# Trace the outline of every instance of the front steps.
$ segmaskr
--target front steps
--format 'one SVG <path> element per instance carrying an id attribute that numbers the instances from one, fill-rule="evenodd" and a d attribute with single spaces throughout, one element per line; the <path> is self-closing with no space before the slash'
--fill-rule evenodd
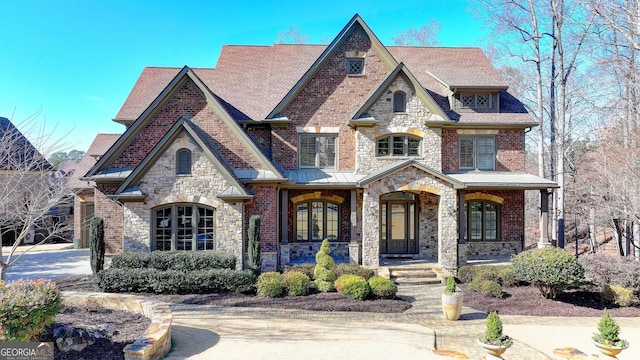
<path id="1" fill-rule="evenodd" d="M 422 263 L 418 264 L 403 264 L 383 265 L 378 271 L 379 274 L 389 278 L 398 285 L 415 285 L 438 284 L 442 283 L 444 276 L 442 271 L 436 264 L 428 263 Z"/>

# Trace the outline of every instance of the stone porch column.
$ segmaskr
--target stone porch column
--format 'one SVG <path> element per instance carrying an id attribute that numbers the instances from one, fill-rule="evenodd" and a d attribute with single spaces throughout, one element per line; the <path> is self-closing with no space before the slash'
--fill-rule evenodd
<path id="1" fill-rule="evenodd" d="M 458 206 L 457 191 L 452 188 L 450 188 L 443 192 L 440 198 L 438 213 L 438 263 L 443 269 L 453 274 L 457 274 L 458 262 L 458 230 Z"/>
<path id="2" fill-rule="evenodd" d="M 357 238 L 357 192 L 355 189 L 350 191 L 350 221 L 351 227 L 350 232 L 349 255 L 350 263 L 360 264 L 360 245 Z"/>
<path id="3" fill-rule="evenodd" d="M 549 193 L 547 189 L 541 189 L 540 192 L 540 214 L 539 229 L 540 237 L 538 243 L 538 248 L 550 247 L 551 245 L 548 235 L 548 222 L 549 200 Z"/>
<path id="4" fill-rule="evenodd" d="M 281 217 L 280 221 L 281 225 L 280 257 L 279 262 L 280 267 L 282 268 L 290 262 L 290 246 L 288 243 L 288 231 L 289 227 L 288 220 L 288 190 L 281 190 L 280 194 L 281 194 L 280 200 L 281 208 Z"/>
<path id="5" fill-rule="evenodd" d="M 379 197 L 371 195 L 366 189 L 363 194 L 362 217 L 362 266 L 369 268 L 377 268 L 379 265 L 380 252 L 378 239 L 379 235 Z"/>
<path id="6" fill-rule="evenodd" d="M 458 190 L 458 267 L 463 266 L 467 264 L 467 252 L 468 248 L 466 236 L 467 226 L 466 220 L 465 205 L 465 192 L 462 190 Z"/>

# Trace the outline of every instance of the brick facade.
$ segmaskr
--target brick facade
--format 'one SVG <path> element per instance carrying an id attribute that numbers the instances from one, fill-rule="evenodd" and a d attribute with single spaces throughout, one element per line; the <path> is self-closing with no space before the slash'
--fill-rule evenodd
<path id="1" fill-rule="evenodd" d="M 102 218 L 104 222 L 105 236 L 106 254 L 115 254 L 122 251 L 123 229 L 123 211 L 122 206 L 112 199 L 108 198 L 106 194 L 111 194 L 116 190 L 117 186 L 113 185 L 98 185 L 94 192 L 95 212 L 95 216 Z"/>
<path id="2" fill-rule="evenodd" d="M 525 135 L 523 130 L 498 130 L 493 132 L 497 132 L 496 139 L 496 171 L 519 172 L 525 171 Z M 455 172 L 459 171 L 458 145 L 458 135 L 457 130 L 447 129 L 442 129 L 442 172 Z"/>

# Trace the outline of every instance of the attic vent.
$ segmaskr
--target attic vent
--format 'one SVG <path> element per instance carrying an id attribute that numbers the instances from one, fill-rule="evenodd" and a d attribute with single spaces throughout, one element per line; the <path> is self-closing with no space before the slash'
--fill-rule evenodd
<path id="1" fill-rule="evenodd" d="M 347 59 L 347 74 L 352 75 L 359 75 L 364 74 L 364 59 L 362 58 L 351 58 Z"/>

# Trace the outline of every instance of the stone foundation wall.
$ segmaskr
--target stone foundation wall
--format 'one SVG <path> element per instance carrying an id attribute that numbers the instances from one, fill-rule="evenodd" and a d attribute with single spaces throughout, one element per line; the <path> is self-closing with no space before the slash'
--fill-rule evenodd
<path id="1" fill-rule="evenodd" d="M 311 257 L 315 257 L 316 253 L 319 251 L 321 244 L 320 242 L 306 242 L 302 243 L 289 243 L 290 251 L 290 257 L 292 260 L 296 258 Z M 336 257 L 342 257 L 349 258 L 349 242 L 331 242 L 330 244 L 331 254 L 329 255 Z"/>
<path id="2" fill-rule="evenodd" d="M 467 242 L 467 260 L 478 260 L 499 257 L 506 257 L 520 253 L 522 250 L 522 242 L 518 241 L 508 241 L 504 242 Z"/>

